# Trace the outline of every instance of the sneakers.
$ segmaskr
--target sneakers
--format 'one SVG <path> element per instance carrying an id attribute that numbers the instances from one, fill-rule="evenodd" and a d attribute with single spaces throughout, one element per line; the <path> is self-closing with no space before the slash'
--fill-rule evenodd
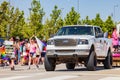
<path id="1" fill-rule="evenodd" d="M 37 65 L 36 66 L 39 70 L 39 66 Z"/>
<path id="2" fill-rule="evenodd" d="M 14 65 L 12 68 L 11 66 L 11 71 L 15 70 Z"/>
<path id="3" fill-rule="evenodd" d="M 30 65 L 28 69 L 29 71 L 30 69 Z"/>
<path id="4" fill-rule="evenodd" d="M 40 66 L 36 65 L 37 69 L 39 69 L 39 67 Z M 29 70 L 32 68 L 29 66 L 28 69 Z"/>

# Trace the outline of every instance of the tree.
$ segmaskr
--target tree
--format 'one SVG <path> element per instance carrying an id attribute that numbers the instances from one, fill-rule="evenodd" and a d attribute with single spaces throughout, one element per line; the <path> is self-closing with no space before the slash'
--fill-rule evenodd
<path id="1" fill-rule="evenodd" d="M 100 26 L 102 28 L 104 24 L 103 20 L 100 18 L 100 14 L 96 14 L 96 18 L 92 20 L 92 24 L 98 26 Z"/>
<path id="2" fill-rule="evenodd" d="M 58 30 L 60 28 L 64 25 L 69 25 L 84 24 L 100 26 L 103 30 L 103 31 L 107 31 L 111 33 L 111 29 L 113 28 L 115 24 L 114 25 L 112 18 L 111 20 L 111 16 L 107 16 L 109 17 L 105 20 L 105 22 L 101 19 L 100 14 L 96 14 L 96 17 L 90 21 L 89 16 L 85 16 L 87 17 L 81 21 L 80 20 L 80 14 L 74 10 L 74 7 L 72 7 L 70 12 L 66 14 L 66 16 L 63 21 L 61 14 L 61 9 L 57 9 L 59 8 L 55 5 L 53 10 L 52 11 L 51 15 L 50 13 L 50 18 L 47 18 L 47 19 L 44 24 L 42 23 L 45 12 L 44 12 L 42 7 L 41 6 L 40 1 L 36 0 L 33 0 L 31 4 L 31 8 L 29 9 L 30 11 L 30 15 L 28 19 L 30 21 L 25 21 L 24 12 L 19 10 L 19 8 L 14 8 L 14 7 L 9 5 L 9 2 L 4 1 L 0 6 L 0 37 L 17 36 L 21 37 L 22 38 L 28 38 L 34 34 L 40 38 L 43 39 L 43 38 L 47 39 L 49 38 L 51 34 L 55 34 Z"/>
<path id="3" fill-rule="evenodd" d="M 56 25 L 56 31 L 55 32 L 59 29 L 64 25 L 64 22 L 62 18 L 61 17 L 57 20 Z"/>
<path id="4" fill-rule="evenodd" d="M 112 33 L 112 29 L 114 28 L 114 23 L 111 17 L 112 16 L 108 16 L 108 18 L 106 20 L 104 24 L 105 24 L 105 25 L 103 29 L 103 30 L 108 32 L 111 33 Z"/>
<path id="5" fill-rule="evenodd" d="M 51 34 L 55 34 L 58 29 L 60 26 L 58 25 L 59 21 L 61 18 L 60 19 L 61 10 L 59 9 L 58 8 L 55 4 L 53 11 L 52 9 L 52 13 L 50 15 L 51 19 L 50 20 L 51 25 L 50 27 L 52 30 L 53 31 L 49 33 Z"/>
<path id="6" fill-rule="evenodd" d="M 83 24 L 91 25 L 92 24 L 90 19 L 89 21 L 89 16 L 86 16 L 85 20 L 82 21 L 82 25 Z"/>
<path id="7" fill-rule="evenodd" d="M 53 11 L 52 9 L 52 13 L 50 15 L 50 19 L 47 19 L 45 23 L 45 25 L 43 31 L 44 32 L 46 33 L 43 33 L 47 36 L 45 36 L 47 40 L 49 38 L 51 34 L 55 34 L 59 28 L 63 26 L 63 22 L 64 23 L 62 18 L 61 17 L 61 10 L 59 9 L 58 8 L 55 4 Z"/>
<path id="8" fill-rule="evenodd" d="M 7 25 L 9 21 L 9 14 L 8 16 L 9 10 L 9 2 L 8 4 L 5 0 L 0 6 L 0 37 L 4 37 L 5 38 L 6 37 L 7 29 Z"/>
<path id="9" fill-rule="evenodd" d="M 31 9 L 30 14 L 31 12 L 30 17 L 29 21 L 30 19 L 29 24 L 29 25 L 31 33 L 31 36 L 34 34 L 39 37 L 41 37 L 41 32 L 43 25 L 42 23 L 43 17 L 45 14 L 42 7 L 41 6 L 40 2 L 36 0 L 33 0 L 31 4 Z"/>
<path id="10" fill-rule="evenodd" d="M 52 14 L 50 14 L 51 19 L 53 26 L 56 26 L 56 23 L 61 13 L 61 10 L 59 9 L 58 8 L 55 4 L 54 9 L 53 11 L 52 9 Z"/>
<path id="11" fill-rule="evenodd" d="M 70 12 L 68 13 L 67 14 L 64 21 L 65 21 L 65 25 L 77 25 L 79 23 L 77 22 L 81 22 L 79 20 L 80 18 L 80 14 L 75 11 L 74 8 L 75 7 L 72 7 Z"/>
<path id="12" fill-rule="evenodd" d="M 4 1 L 0 6 L 0 31 L 1 33 L 0 36 L 3 37 L 7 38 L 5 37 L 9 38 L 11 36 L 18 36 L 23 37 L 23 34 L 21 33 L 22 27 L 25 23 L 24 12 L 19 10 L 18 8 L 16 9 L 13 8 L 15 7 L 10 6 L 8 2 Z"/>
<path id="13" fill-rule="evenodd" d="M 10 21 L 10 29 L 11 31 L 10 32 L 11 36 L 19 36 L 21 38 L 25 37 L 24 36 L 23 31 L 23 27 L 25 24 L 24 12 L 19 10 L 18 7 L 13 13 L 11 18 Z"/>
<path id="14" fill-rule="evenodd" d="M 46 39 L 47 40 L 50 36 L 52 32 L 52 28 L 50 28 L 51 24 L 50 22 L 51 22 L 48 18 L 45 22 L 45 23 L 42 29 L 42 38 Z"/>

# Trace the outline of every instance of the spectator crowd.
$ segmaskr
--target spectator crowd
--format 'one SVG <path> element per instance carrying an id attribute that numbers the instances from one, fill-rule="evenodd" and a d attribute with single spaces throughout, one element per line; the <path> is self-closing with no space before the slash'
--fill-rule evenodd
<path id="1" fill-rule="evenodd" d="M 31 69 L 31 65 L 35 65 L 37 69 L 38 67 L 39 69 L 39 64 L 43 64 L 44 63 L 44 59 L 46 52 L 46 41 L 42 41 L 40 40 L 42 44 L 41 45 L 41 46 L 37 44 L 39 44 L 36 39 L 39 39 L 35 36 L 33 36 L 29 39 L 24 39 L 22 40 L 18 37 L 12 37 L 8 40 L 5 40 L 2 44 L 0 41 L 0 66 L 10 66 L 11 70 L 15 70 L 15 65 L 19 65 L 23 66 L 24 65 L 28 65 L 28 69 Z M 41 48 L 43 49 L 40 49 Z"/>

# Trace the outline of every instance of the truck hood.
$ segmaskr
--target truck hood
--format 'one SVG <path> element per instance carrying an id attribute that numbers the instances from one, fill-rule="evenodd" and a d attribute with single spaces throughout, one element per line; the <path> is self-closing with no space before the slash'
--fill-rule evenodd
<path id="1" fill-rule="evenodd" d="M 65 35 L 61 36 L 55 36 L 49 39 L 49 40 L 58 39 L 67 39 L 65 38 L 70 39 L 89 39 L 94 38 L 94 36 L 88 35 Z"/>

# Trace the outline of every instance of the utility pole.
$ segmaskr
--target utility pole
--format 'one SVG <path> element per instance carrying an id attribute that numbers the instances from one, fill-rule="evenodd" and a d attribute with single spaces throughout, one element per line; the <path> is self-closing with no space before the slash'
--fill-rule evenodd
<path id="1" fill-rule="evenodd" d="M 78 7 L 77 5 L 78 11 L 78 15 L 79 13 L 79 0 L 77 2 Z M 77 23 L 78 25 L 78 20 Z"/>
<path id="2" fill-rule="evenodd" d="M 29 10 L 29 15 L 31 15 L 31 12 L 32 8 L 28 8 Z"/>
<path id="3" fill-rule="evenodd" d="M 9 19 L 7 27 L 7 31 L 6 29 L 7 33 L 6 31 L 7 35 L 6 38 L 9 39 L 10 35 L 9 37 L 10 33 L 10 22 L 11 24 L 10 14 L 7 15 L 9 15 Z M 11 4 L 11 0 L 9 0 L 9 12 L 10 10 Z"/>
<path id="4" fill-rule="evenodd" d="M 11 0 L 9 0 L 9 8 L 11 5 Z"/>
<path id="5" fill-rule="evenodd" d="M 78 14 L 79 12 L 79 0 L 78 0 L 77 4 L 78 2 Z"/>
<path id="6" fill-rule="evenodd" d="M 29 14 L 31 18 L 31 12 L 32 8 L 28 8 L 29 10 Z M 35 25 L 35 30 L 34 34 L 36 35 L 36 27 Z M 31 22 L 30 20 L 29 23 Z"/>
<path id="7" fill-rule="evenodd" d="M 114 5 L 114 16 L 113 14 L 114 18 L 114 22 L 116 25 L 116 14 L 115 16 L 116 12 L 115 14 L 115 8 L 119 6 L 118 5 Z"/>
<path id="8" fill-rule="evenodd" d="M 64 15 L 62 14 L 64 9 L 64 8 L 59 9 L 61 10 L 61 17 Z"/>

